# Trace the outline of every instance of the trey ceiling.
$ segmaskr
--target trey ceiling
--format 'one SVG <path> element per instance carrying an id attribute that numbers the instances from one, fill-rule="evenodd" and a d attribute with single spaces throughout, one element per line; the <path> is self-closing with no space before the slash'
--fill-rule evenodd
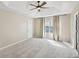
<path id="1" fill-rule="evenodd" d="M 37 9 L 31 11 L 30 9 L 34 8 L 35 7 L 29 5 L 32 4 L 37 4 L 36 1 L 1 1 L 0 4 L 0 10 L 2 8 L 6 10 L 12 10 L 17 12 L 23 14 L 27 15 L 33 18 L 42 17 L 51 16 L 56 15 L 67 14 L 72 12 L 72 11 L 79 3 L 78 1 L 74 1 L 70 2 L 71 1 L 67 2 L 69 1 L 46 1 L 47 3 L 45 6 L 50 8 L 43 9 L 42 8 L 40 12 L 37 11 Z M 42 1 L 41 2 L 42 4 Z"/>

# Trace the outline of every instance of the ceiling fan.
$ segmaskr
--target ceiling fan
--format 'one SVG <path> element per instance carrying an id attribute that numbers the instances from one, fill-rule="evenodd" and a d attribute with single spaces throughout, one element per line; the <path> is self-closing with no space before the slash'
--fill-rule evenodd
<path id="1" fill-rule="evenodd" d="M 36 7 L 29 10 L 32 10 L 37 9 L 40 13 L 40 9 L 43 9 L 48 8 L 43 6 L 46 5 L 48 3 L 44 1 L 41 3 L 40 2 L 42 1 L 37 1 L 37 5 L 31 4 L 29 5 Z"/>

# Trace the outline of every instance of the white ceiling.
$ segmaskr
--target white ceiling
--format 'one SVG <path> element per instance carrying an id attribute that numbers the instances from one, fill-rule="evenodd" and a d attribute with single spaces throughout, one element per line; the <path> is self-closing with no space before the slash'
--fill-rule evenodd
<path id="1" fill-rule="evenodd" d="M 3 1 L 5 2 L 0 2 L 0 7 L 3 8 L 3 7 L 9 10 L 17 11 L 17 12 L 28 15 L 31 17 L 35 18 L 38 17 L 43 17 L 56 15 L 65 14 L 71 13 L 71 12 L 76 6 L 77 5 L 79 4 L 78 0 L 77 2 L 73 2 L 75 1 L 71 2 L 63 1 L 65 2 L 61 1 L 47 1 L 47 4 L 45 6 L 50 8 L 45 9 L 41 9 L 41 10 L 39 13 L 37 10 L 33 10 L 31 11 L 29 10 L 35 7 L 28 5 L 31 4 L 36 4 L 36 1 Z"/>

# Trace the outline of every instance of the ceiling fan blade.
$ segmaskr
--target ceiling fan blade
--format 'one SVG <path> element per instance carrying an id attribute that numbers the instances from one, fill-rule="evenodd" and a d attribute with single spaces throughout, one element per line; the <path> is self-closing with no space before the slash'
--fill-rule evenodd
<path id="1" fill-rule="evenodd" d="M 31 8 L 33 9 L 29 9 L 31 10 L 38 9 L 36 8 Z"/>
<path id="2" fill-rule="evenodd" d="M 46 4 L 48 4 L 44 1 L 40 6 L 42 6 Z"/>
<path id="3" fill-rule="evenodd" d="M 37 5 L 32 4 L 29 5 L 37 7 L 35 6 Z"/>
<path id="4" fill-rule="evenodd" d="M 46 9 L 46 8 L 50 8 L 48 7 L 40 7 Z"/>

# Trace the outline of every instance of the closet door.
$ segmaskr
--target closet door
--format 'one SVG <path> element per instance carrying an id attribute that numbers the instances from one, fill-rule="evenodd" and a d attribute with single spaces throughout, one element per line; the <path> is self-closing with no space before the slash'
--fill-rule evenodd
<path id="1" fill-rule="evenodd" d="M 34 19 L 34 26 L 33 26 L 34 28 L 33 31 L 34 29 L 33 33 L 33 37 L 36 38 L 42 38 L 43 34 L 43 19 L 39 18 L 38 19 Z"/>

